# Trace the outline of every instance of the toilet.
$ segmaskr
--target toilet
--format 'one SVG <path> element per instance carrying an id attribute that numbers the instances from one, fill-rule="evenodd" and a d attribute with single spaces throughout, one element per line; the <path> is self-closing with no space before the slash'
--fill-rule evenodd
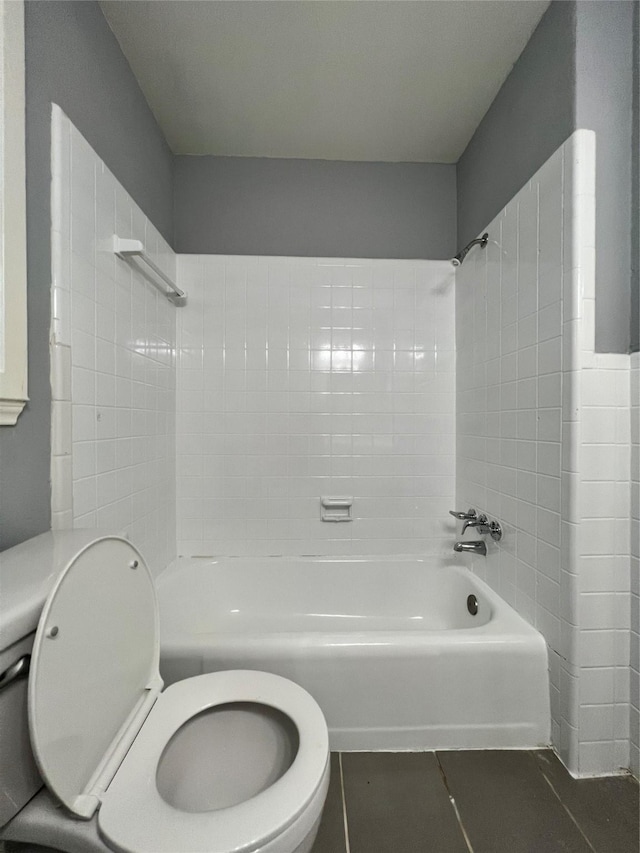
<path id="1" fill-rule="evenodd" d="M 74 826 L 93 820 L 106 849 L 124 853 L 309 853 L 314 842 L 327 791 L 329 776 L 328 732 L 323 715 L 315 700 L 297 684 L 276 675 L 253 671 L 228 671 L 195 676 L 173 684 L 165 692 L 159 672 L 159 622 L 153 582 L 143 557 L 129 541 L 118 536 L 104 536 L 89 542 L 68 563 L 50 591 L 41 614 L 32 649 L 28 689 L 29 734 L 36 765 L 45 784 Z"/>

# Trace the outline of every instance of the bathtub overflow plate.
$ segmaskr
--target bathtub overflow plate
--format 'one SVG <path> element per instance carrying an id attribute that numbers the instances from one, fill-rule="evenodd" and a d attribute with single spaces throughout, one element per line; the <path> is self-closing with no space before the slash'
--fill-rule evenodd
<path id="1" fill-rule="evenodd" d="M 478 603 L 477 598 L 474 594 L 470 594 L 467 598 L 467 608 L 470 614 L 474 616 L 477 615 L 478 609 Z"/>

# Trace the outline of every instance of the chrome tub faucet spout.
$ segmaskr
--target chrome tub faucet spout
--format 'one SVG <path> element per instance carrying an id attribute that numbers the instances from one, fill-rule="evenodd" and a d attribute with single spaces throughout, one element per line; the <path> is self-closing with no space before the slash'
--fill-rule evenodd
<path id="1" fill-rule="evenodd" d="M 486 545 L 484 540 L 472 540 L 474 541 L 456 542 L 453 547 L 454 552 L 468 552 L 483 555 L 481 556 L 486 556 L 487 552 Z"/>

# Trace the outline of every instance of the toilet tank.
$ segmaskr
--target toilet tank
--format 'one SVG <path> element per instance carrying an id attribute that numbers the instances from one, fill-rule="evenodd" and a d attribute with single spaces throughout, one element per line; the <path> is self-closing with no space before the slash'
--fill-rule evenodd
<path id="1" fill-rule="evenodd" d="M 43 785 L 31 749 L 28 726 L 27 693 L 28 679 L 23 675 L 12 677 L 14 664 L 30 653 L 41 611 L 56 578 L 78 551 L 100 536 L 113 535 L 114 531 L 92 530 L 48 532 L 0 553 L 0 828 L 19 812 Z"/>

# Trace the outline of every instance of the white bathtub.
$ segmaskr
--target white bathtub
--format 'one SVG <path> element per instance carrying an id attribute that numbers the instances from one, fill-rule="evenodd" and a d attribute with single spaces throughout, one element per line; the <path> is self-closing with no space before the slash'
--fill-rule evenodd
<path id="1" fill-rule="evenodd" d="M 422 750 L 456 748 L 529 748 L 549 743 L 549 696 L 546 647 L 543 637 L 490 589 L 466 569 L 417 558 L 387 558 L 181 558 L 157 579 L 161 622 L 161 671 L 167 683 L 205 672 L 240 668 L 259 669 L 288 677 L 306 688 L 318 701 L 328 721 L 332 750 Z M 471 615 L 466 604 L 470 593 L 478 599 L 478 615 Z"/>

